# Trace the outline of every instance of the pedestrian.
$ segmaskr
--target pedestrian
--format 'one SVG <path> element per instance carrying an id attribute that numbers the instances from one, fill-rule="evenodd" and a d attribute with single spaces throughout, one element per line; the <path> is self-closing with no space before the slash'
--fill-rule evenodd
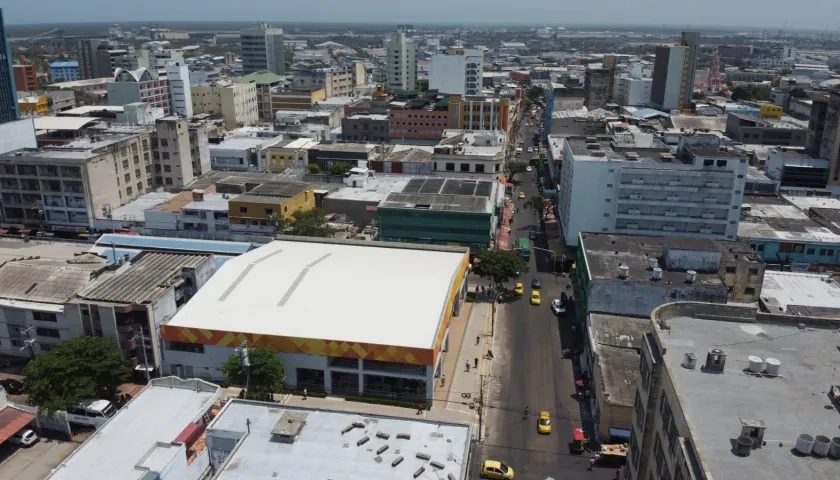
<path id="1" fill-rule="evenodd" d="M 417 407 L 417 411 L 416 415 L 422 415 L 424 410 L 424 406 L 422 404 L 418 404 Z"/>
<path id="2" fill-rule="evenodd" d="M 594 456 L 589 459 L 589 464 L 588 471 L 593 471 L 594 467 L 596 461 Z"/>
<path id="3" fill-rule="evenodd" d="M 475 345 L 479 345 L 480 341 L 480 335 L 477 335 L 476 337 L 476 341 Z"/>
<path id="4" fill-rule="evenodd" d="M 477 368 L 478 360 L 478 358 L 476 357 L 474 357 L 474 368 Z"/>
<path id="5" fill-rule="evenodd" d="M 619 466 L 616 470 L 616 474 L 615 479 L 618 480 L 620 479 L 621 468 Z"/>
<path id="6" fill-rule="evenodd" d="M 529 409 L 527 405 L 525 408 L 523 419 L 527 419 L 529 415 Z"/>
<path id="7" fill-rule="evenodd" d="M 466 364 L 466 372 L 469 372 L 470 370 L 470 363 L 467 359 Z"/>
<path id="8" fill-rule="evenodd" d="M 441 386 L 444 386 L 445 384 L 445 382 L 446 378 L 444 374 L 442 374 L 441 377 Z"/>
<path id="9" fill-rule="evenodd" d="M 304 388 L 303 391 L 303 399 L 306 400 L 308 395 L 308 391 L 307 388 Z"/>

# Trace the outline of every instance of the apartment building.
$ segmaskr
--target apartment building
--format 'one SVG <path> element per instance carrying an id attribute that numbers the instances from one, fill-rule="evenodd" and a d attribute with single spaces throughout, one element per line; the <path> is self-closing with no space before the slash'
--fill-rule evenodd
<path id="1" fill-rule="evenodd" d="M 508 133 L 510 112 L 510 101 L 494 97 L 451 95 L 449 99 L 448 109 L 449 113 L 449 128 L 464 130 L 500 130 Z"/>
<path id="2" fill-rule="evenodd" d="M 278 110 L 312 110 L 319 103 L 327 98 L 326 90 L 322 88 L 317 90 L 309 91 L 279 90 L 272 90 L 270 94 L 271 110 L 275 115 Z"/>
<path id="3" fill-rule="evenodd" d="M 273 28 L 268 24 L 261 22 L 254 26 L 241 29 L 240 34 L 242 53 L 242 67 L 245 75 L 261 71 L 268 71 L 278 75 L 285 75 L 285 51 L 283 30 L 279 28 Z"/>
<path id="4" fill-rule="evenodd" d="M 189 76 L 189 69 L 187 64 L 171 62 L 165 65 L 164 69 L 166 80 L 168 84 L 169 98 L 172 114 L 188 118 L 193 116 L 193 111 L 191 90 L 191 86 Z"/>
<path id="5" fill-rule="evenodd" d="M 452 172 L 495 175 L 501 172 L 505 156 L 506 137 L 503 131 L 444 130 L 443 139 L 433 149 L 433 153 L 431 157 L 431 170 L 437 172 Z"/>
<path id="6" fill-rule="evenodd" d="M 262 184 L 244 194 L 232 198 L 228 201 L 231 232 L 270 234 L 276 231 L 274 220 L 275 216 L 286 219 L 290 218 L 297 211 L 308 211 L 315 207 L 315 195 L 314 186 L 307 183 L 282 181 L 270 181 Z"/>
<path id="7" fill-rule="evenodd" d="M 114 82 L 107 84 L 108 100 L 108 105 L 122 106 L 131 103 L 144 102 L 153 107 L 162 108 L 167 116 L 172 114 L 171 101 L 168 82 L 164 80 L 155 80 L 147 69 L 141 68 L 134 70 L 124 70 L 120 68 L 114 73 Z"/>
<path id="8" fill-rule="evenodd" d="M 805 480 L 823 479 L 840 453 L 836 441 L 832 441 L 836 411 L 831 407 L 834 395 L 805 392 L 821 392 L 826 388 L 822 373 L 832 374 L 835 366 L 827 352 L 836 350 L 835 331 L 840 325 L 836 319 L 757 312 L 754 307 L 677 302 L 660 306 L 651 316 L 650 331 L 644 338 L 635 396 L 635 413 L 626 466 L 623 470 L 625 480 L 757 478 L 776 480 L 795 478 Z"/>
<path id="9" fill-rule="evenodd" d="M 683 75 L 686 59 L 689 54 L 687 46 L 677 46 L 671 47 L 661 46 L 656 48 L 651 90 L 651 106 L 661 110 L 668 111 L 680 108 L 682 96 L 683 80 Z"/>
<path id="10" fill-rule="evenodd" d="M 833 184 L 840 182 L 840 92 L 834 91 L 829 96 L 827 102 L 823 102 L 822 109 L 825 113 L 822 121 L 823 129 L 823 133 L 822 138 L 819 144 L 819 157 L 828 160 L 830 165 L 830 170 L 829 181 Z M 818 106 L 816 101 L 813 106 Z"/>
<path id="11" fill-rule="evenodd" d="M 410 100 L 404 108 L 391 108 L 388 112 L 390 123 L 390 133 L 392 137 L 409 140 L 439 140 L 443 132 L 449 126 L 449 112 L 446 101 L 438 102 L 433 99 L 419 98 Z"/>
<path id="12" fill-rule="evenodd" d="M 780 119 L 766 118 L 758 118 L 748 115 L 733 113 L 728 113 L 725 134 L 733 140 L 746 144 L 769 145 L 803 147 L 807 144 L 808 126 L 807 122 L 795 120 L 791 116 Z"/>
<path id="13" fill-rule="evenodd" d="M 53 82 L 76 81 L 81 79 L 79 63 L 78 61 L 57 61 L 49 64 L 50 74 L 50 80 Z"/>
<path id="14" fill-rule="evenodd" d="M 617 81 L 617 91 L 615 101 L 618 105 L 627 106 L 645 106 L 651 103 L 651 94 L 653 81 L 652 78 L 640 78 L 620 77 Z"/>
<path id="15" fill-rule="evenodd" d="M 725 148 L 698 147 L 688 148 L 674 156 L 663 142 L 642 134 L 638 139 L 631 134 L 612 137 L 567 137 L 563 149 L 563 166 L 560 176 L 557 202 L 559 218 L 568 245 L 577 245 L 578 232 L 612 232 L 734 240 L 737 233 L 748 163 L 744 153 Z"/>
<path id="16" fill-rule="evenodd" d="M 388 142 L 390 138 L 389 134 L 390 122 L 388 115 L 380 114 L 357 114 L 342 119 L 342 139 L 346 141 L 352 141 L 382 143 Z"/>
<path id="17" fill-rule="evenodd" d="M 429 69 L 429 89 L 438 91 L 443 94 L 455 94 L 473 96 L 482 94 L 484 54 L 483 50 L 477 49 L 453 49 L 444 54 L 437 54 L 432 56 Z"/>
<path id="18" fill-rule="evenodd" d="M 179 193 L 170 199 L 143 212 L 144 227 L 147 234 L 166 235 L 176 231 L 195 232 L 226 232 L 230 230 L 229 213 L 229 200 L 237 195 L 214 193 L 215 187 L 210 187 L 206 189 L 195 189 Z"/>
<path id="19" fill-rule="evenodd" d="M 98 74 L 96 58 L 97 58 L 96 52 L 100 46 L 107 42 L 102 39 L 82 39 L 77 42 L 76 47 L 76 58 L 79 63 L 80 80 L 88 80 L 97 78 L 111 76 L 107 71 L 103 76 Z"/>
<path id="20" fill-rule="evenodd" d="M 34 92 L 38 90 L 37 70 L 35 64 L 24 57 L 20 57 L 20 63 L 14 64 L 13 68 L 15 89 L 19 92 Z"/>
<path id="21" fill-rule="evenodd" d="M 20 149 L 0 155 L 0 205 L 3 227 L 45 229 L 53 231 L 84 231 L 93 227 L 95 217 L 105 208 L 116 207 L 141 195 L 152 187 L 152 156 L 151 133 L 149 129 L 138 127 L 120 127 L 75 140 L 58 147 L 47 147 L 35 149 Z"/>
<path id="22" fill-rule="evenodd" d="M 229 130 L 244 126 L 256 124 L 259 120 L 257 96 L 257 86 L 252 83 L 233 83 L 226 81 L 218 81 L 211 83 L 191 86 L 193 113 L 198 114 L 204 113 L 223 116 L 225 123 L 225 128 Z"/>
<path id="23" fill-rule="evenodd" d="M 311 91 L 324 89 L 326 98 L 345 96 L 352 96 L 359 81 L 358 76 L 359 74 L 357 65 L 361 65 L 361 75 L 364 75 L 364 64 L 360 62 L 355 62 L 351 64 L 338 67 L 322 68 L 307 70 L 297 70 L 292 73 L 291 84 L 290 88 L 294 90 Z M 366 82 L 362 76 L 361 82 Z"/>
<path id="24" fill-rule="evenodd" d="M 156 121 L 157 150 L 154 157 L 153 167 L 154 171 L 154 185 L 168 187 L 182 187 L 192 181 L 197 176 L 193 162 L 188 121 L 179 117 L 166 117 Z"/>
<path id="25" fill-rule="evenodd" d="M 133 47 L 123 46 L 126 48 L 113 48 L 106 46 L 100 46 L 96 51 L 96 71 L 98 76 L 115 76 L 118 69 L 132 71 L 141 68 L 138 57 L 135 55 Z"/>
<path id="26" fill-rule="evenodd" d="M 417 86 L 417 70 L 416 47 L 414 41 L 406 36 L 406 31 L 398 29 L 389 36 L 385 43 L 386 52 L 386 62 L 385 66 L 387 83 L 387 87 L 392 91 L 407 91 L 416 90 Z"/>
<path id="27" fill-rule="evenodd" d="M 680 109 L 690 109 L 692 105 L 696 72 L 697 53 L 700 40 L 700 32 L 695 32 L 683 31 L 681 35 L 680 45 L 686 48 L 682 73 L 681 77 L 680 98 Z"/>
<path id="28" fill-rule="evenodd" d="M 584 89 L 585 91 L 585 105 L 591 110 L 604 107 L 611 100 L 612 92 L 611 87 L 613 79 L 613 69 L 602 67 L 587 66 L 584 79 L 585 83 Z"/>
<path id="29" fill-rule="evenodd" d="M 309 149 L 317 145 L 317 141 L 310 138 L 299 138 L 297 139 L 285 139 L 281 142 L 264 150 L 262 154 L 260 166 L 260 171 L 266 171 L 275 173 L 279 173 L 289 168 L 300 168 L 305 167 L 308 163 L 308 157 Z"/>

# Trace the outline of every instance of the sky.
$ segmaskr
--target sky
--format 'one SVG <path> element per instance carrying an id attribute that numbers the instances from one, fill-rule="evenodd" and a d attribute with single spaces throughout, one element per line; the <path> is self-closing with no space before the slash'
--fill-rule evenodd
<path id="1" fill-rule="evenodd" d="M 485 23 L 566 25 L 573 24 L 649 25 L 674 27 L 699 26 L 748 26 L 775 32 L 783 27 L 833 31 L 840 27 L 840 0 L 704 0 L 700 1 L 674 0 L 421 0 L 323 0 L 317 1 L 281 0 L 11 0 L 1 3 L 7 24 L 109 22 L 214 21 L 267 21 L 282 26 L 284 22 L 333 22 L 473 24 Z"/>

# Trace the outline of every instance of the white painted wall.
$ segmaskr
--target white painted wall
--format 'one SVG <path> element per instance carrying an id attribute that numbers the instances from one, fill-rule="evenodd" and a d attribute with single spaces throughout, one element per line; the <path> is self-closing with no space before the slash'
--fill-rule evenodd
<path id="1" fill-rule="evenodd" d="M 613 231 L 615 223 L 615 209 L 617 194 L 616 184 L 620 167 L 613 162 L 599 161 L 576 161 L 567 146 L 565 146 L 564 162 L 561 171 L 561 180 L 558 189 L 558 205 L 561 225 L 568 245 L 577 246 L 579 232 L 592 232 Z"/>
<path id="2" fill-rule="evenodd" d="M 4 153 L 23 148 L 37 148 L 37 143 L 35 135 L 34 118 L 25 118 L 19 120 L 0 124 L 0 153 Z"/>

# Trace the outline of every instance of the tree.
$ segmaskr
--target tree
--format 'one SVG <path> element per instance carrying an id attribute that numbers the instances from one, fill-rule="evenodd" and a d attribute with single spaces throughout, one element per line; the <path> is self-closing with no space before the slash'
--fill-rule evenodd
<path id="1" fill-rule="evenodd" d="M 527 164 L 519 161 L 511 162 L 506 163 L 505 168 L 507 172 L 507 176 L 510 180 L 517 174 L 524 173 L 527 168 Z"/>
<path id="2" fill-rule="evenodd" d="M 336 232 L 336 230 L 328 224 L 327 218 L 325 212 L 319 208 L 314 208 L 307 211 L 300 210 L 296 211 L 292 214 L 292 221 L 286 230 L 287 234 L 291 235 L 328 238 L 333 237 Z"/>
<path id="3" fill-rule="evenodd" d="M 733 101 L 742 100 L 750 100 L 751 98 L 749 89 L 743 86 L 736 86 L 732 91 L 731 98 Z"/>
<path id="4" fill-rule="evenodd" d="M 287 68 L 293 63 L 295 54 L 293 50 L 289 49 L 284 51 L 284 62 Z"/>
<path id="5" fill-rule="evenodd" d="M 282 216 L 275 212 L 270 215 L 269 220 L 271 224 L 274 228 L 276 234 L 284 233 L 289 227 L 290 222 L 287 218 Z"/>
<path id="6" fill-rule="evenodd" d="M 537 85 L 534 85 L 527 90 L 526 94 L 526 98 L 532 103 L 536 103 L 543 99 L 544 95 L 544 91 L 543 88 Z"/>
<path id="7" fill-rule="evenodd" d="M 48 353 L 35 358 L 24 369 L 26 392 L 29 396 L 30 403 L 38 407 L 41 411 L 50 412 L 71 408 L 85 398 L 92 398 L 100 396 L 113 397 L 119 385 L 123 383 L 130 377 L 131 369 L 122 352 L 116 347 L 111 339 L 89 336 L 81 336 L 60 343 Z"/>
<path id="8" fill-rule="evenodd" d="M 283 365 L 280 361 L 276 351 L 269 347 L 255 347 L 246 349 L 250 365 L 250 379 L 248 370 L 243 365 L 239 354 L 232 354 L 222 366 L 221 369 L 229 383 L 242 386 L 247 386 L 246 399 L 263 400 L 270 398 L 270 394 L 282 391 L 285 377 Z"/>
<path id="9" fill-rule="evenodd" d="M 525 202 L 524 206 L 527 208 L 534 208 L 534 214 L 541 218 L 544 212 L 545 204 L 545 199 L 541 196 L 532 196 Z"/>
<path id="10" fill-rule="evenodd" d="M 778 73 L 781 76 L 786 76 L 792 74 L 792 70 L 788 68 L 783 68 L 779 70 Z"/>
<path id="11" fill-rule="evenodd" d="M 312 164 L 307 164 L 307 169 L 310 174 L 318 174 L 322 173 L 322 171 L 318 164 L 310 163 Z"/>
<path id="12" fill-rule="evenodd" d="M 808 98 L 808 96 L 804 89 L 799 87 L 795 87 L 790 90 L 790 96 L 793 98 Z"/>
<path id="13" fill-rule="evenodd" d="M 330 165 L 329 170 L 330 174 L 334 176 L 342 176 L 349 172 L 353 167 L 350 163 L 344 162 L 337 162 L 339 163 L 334 163 Z"/>
<path id="14" fill-rule="evenodd" d="M 474 273 L 484 278 L 492 280 L 496 285 L 500 285 L 509 281 L 528 271 L 528 263 L 520 256 L 516 250 L 480 250 L 476 256 L 478 261 L 474 264 Z"/>

